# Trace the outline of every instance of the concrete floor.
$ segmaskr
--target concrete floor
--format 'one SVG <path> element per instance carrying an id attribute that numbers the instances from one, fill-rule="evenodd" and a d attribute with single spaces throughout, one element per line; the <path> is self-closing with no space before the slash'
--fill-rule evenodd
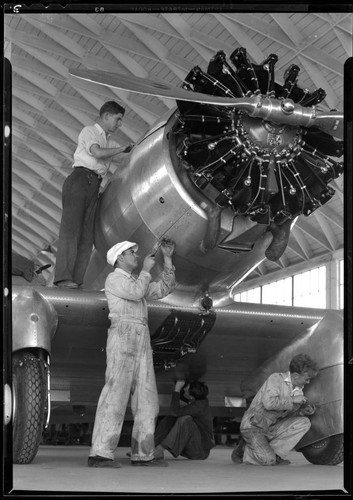
<path id="1" fill-rule="evenodd" d="M 91 493 L 143 493 L 147 494 L 180 493 L 221 493 L 284 492 L 288 493 L 299 492 L 344 492 L 343 483 L 344 468 L 341 464 L 337 466 L 319 466 L 310 464 L 301 453 L 293 452 L 288 457 L 292 463 L 286 466 L 260 467 L 231 463 L 231 448 L 219 444 L 212 450 L 208 459 L 204 461 L 191 461 L 180 457 L 175 459 L 166 451 L 165 456 L 169 463 L 168 468 L 132 468 L 126 454 L 129 448 L 118 447 L 116 456 L 124 467 L 118 469 L 93 469 L 87 467 L 88 446 L 41 446 L 35 460 L 30 465 L 13 465 L 13 487 L 14 493 L 29 491 L 64 493 L 74 492 Z"/>

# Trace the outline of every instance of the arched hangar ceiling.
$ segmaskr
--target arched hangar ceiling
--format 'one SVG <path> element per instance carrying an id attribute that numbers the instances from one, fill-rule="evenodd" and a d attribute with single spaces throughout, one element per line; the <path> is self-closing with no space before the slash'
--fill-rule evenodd
<path id="1" fill-rule="evenodd" d="M 166 12 L 151 12 L 82 14 L 74 13 L 14 13 L 4 15 L 5 54 L 11 61 L 13 71 L 12 82 L 12 227 L 13 249 L 24 256 L 41 262 L 54 264 L 61 214 L 61 192 L 63 181 L 70 172 L 77 137 L 82 127 L 93 122 L 101 105 L 107 100 L 118 100 L 126 109 L 125 119 L 116 139 L 122 144 L 137 140 L 162 114 L 175 106 L 172 100 L 112 89 L 93 83 L 72 78 L 68 69 L 88 69 L 112 71 L 144 78 L 155 78 L 179 87 L 190 69 L 197 65 L 206 71 L 209 60 L 221 49 L 228 55 L 237 47 L 243 46 L 254 63 L 259 64 L 271 53 L 277 54 L 276 79 L 282 83 L 284 70 L 293 63 L 301 68 L 298 85 L 311 90 L 321 87 L 328 93 L 322 105 L 326 109 L 343 109 L 343 89 L 344 63 L 352 54 L 352 13 L 210 12 Z M 300 218 L 291 234 L 288 246 L 283 256 L 276 262 L 264 261 L 249 277 L 261 276 L 333 253 L 343 248 L 343 175 L 330 184 L 337 192 L 329 202 L 309 216 Z M 49 246 L 55 253 L 44 252 Z"/>

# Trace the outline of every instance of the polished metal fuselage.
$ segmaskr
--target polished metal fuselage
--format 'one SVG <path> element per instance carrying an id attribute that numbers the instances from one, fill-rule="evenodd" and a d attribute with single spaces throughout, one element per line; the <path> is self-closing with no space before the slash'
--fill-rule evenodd
<path id="1" fill-rule="evenodd" d="M 167 237 L 176 241 L 176 250 L 174 261 L 177 272 L 177 287 L 173 295 L 168 297 L 168 302 L 177 305 L 194 305 L 206 291 L 212 298 L 215 305 L 224 305 L 232 302 L 232 288 L 264 259 L 264 252 L 272 238 L 271 233 L 265 232 L 266 226 L 253 237 L 253 246 L 250 251 L 236 253 L 217 246 L 205 254 L 200 251 L 200 243 L 204 237 L 207 229 L 207 217 L 204 207 L 208 200 L 205 195 L 192 184 L 175 152 L 172 129 L 177 118 L 174 112 L 168 120 L 156 125 L 134 148 L 129 159 L 119 166 L 112 180 L 101 198 L 96 221 L 95 240 L 95 250 L 86 278 L 86 286 L 100 289 L 104 287 L 105 276 L 113 269 L 105 263 L 105 256 L 108 249 L 119 241 L 126 240 L 138 242 L 141 259 L 151 249 L 158 238 Z M 219 242 L 231 234 L 234 237 L 251 230 L 257 225 L 245 217 L 235 216 L 231 208 L 226 208 L 222 212 Z M 161 255 L 157 256 L 156 274 L 161 270 Z"/>

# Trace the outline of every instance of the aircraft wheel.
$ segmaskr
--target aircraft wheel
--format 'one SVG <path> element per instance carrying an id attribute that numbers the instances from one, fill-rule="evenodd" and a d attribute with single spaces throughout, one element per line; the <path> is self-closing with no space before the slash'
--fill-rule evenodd
<path id="1" fill-rule="evenodd" d="M 13 462 L 19 464 L 28 464 L 33 460 L 38 450 L 41 438 L 44 423 L 46 395 L 46 382 L 44 362 L 28 351 L 13 354 Z"/>
<path id="2" fill-rule="evenodd" d="M 338 434 L 324 439 L 299 450 L 309 462 L 318 465 L 337 465 L 343 461 L 343 434 Z"/>

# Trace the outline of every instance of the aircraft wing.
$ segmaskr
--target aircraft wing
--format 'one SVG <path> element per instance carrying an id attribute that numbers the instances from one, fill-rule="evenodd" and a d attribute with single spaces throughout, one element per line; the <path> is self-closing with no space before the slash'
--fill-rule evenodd
<path id="1" fill-rule="evenodd" d="M 174 380 L 182 376 L 189 380 L 198 376 L 209 385 L 211 407 L 225 408 L 226 398 L 242 398 L 241 383 L 264 362 L 278 353 L 300 335 L 322 320 L 326 310 L 243 303 L 238 303 L 206 312 L 194 307 L 176 307 L 159 301 L 149 303 L 149 325 L 162 412 L 168 407 Z M 109 323 L 107 302 L 103 291 L 66 290 L 55 287 L 30 287 L 15 285 L 13 289 L 13 302 L 16 309 L 16 300 L 31 289 L 55 310 L 57 317 L 57 328 L 51 343 L 51 378 L 52 422 L 66 415 L 69 420 L 73 420 L 77 412 L 94 417 L 94 409 L 104 382 L 106 356 L 105 349 Z"/>

